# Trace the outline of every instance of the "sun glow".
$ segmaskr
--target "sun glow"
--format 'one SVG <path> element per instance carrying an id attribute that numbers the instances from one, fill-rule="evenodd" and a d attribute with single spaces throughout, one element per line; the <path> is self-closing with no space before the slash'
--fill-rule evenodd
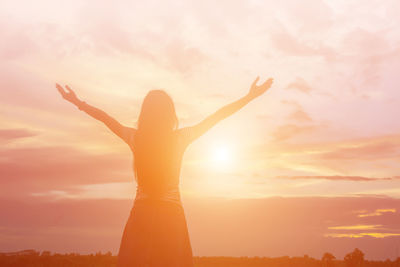
<path id="1" fill-rule="evenodd" d="M 213 161 L 217 163 L 226 163 L 232 160 L 232 151 L 226 146 L 217 146 L 219 147 L 215 147 L 213 151 Z"/>
<path id="2" fill-rule="evenodd" d="M 207 154 L 208 154 L 207 159 L 209 166 L 216 171 L 230 172 L 234 172 L 235 166 L 236 157 L 235 148 L 232 144 L 224 142 L 225 143 L 216 143 L 211 146 L 210 147 Z"/>

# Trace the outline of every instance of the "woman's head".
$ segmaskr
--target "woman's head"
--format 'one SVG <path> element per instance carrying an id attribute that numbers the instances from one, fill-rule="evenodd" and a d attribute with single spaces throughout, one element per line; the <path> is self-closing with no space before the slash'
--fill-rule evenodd
<path id="1" fill-rule="evenodd" d="M 175 110 L 174 104 L 171 98 L 165 91 L 161 90 L 150 90 L 144 99 L 141 109 L 138 121 L 138 130 L 145 132 L 168 132 L 176 129 L 178 125 L 178 121 L 177 116 Z"/>

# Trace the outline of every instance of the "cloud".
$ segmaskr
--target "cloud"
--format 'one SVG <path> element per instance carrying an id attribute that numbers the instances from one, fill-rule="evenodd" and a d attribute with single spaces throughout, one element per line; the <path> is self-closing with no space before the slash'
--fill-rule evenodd
<path id="1" fill-rule="evenodd" d="M 281 144 L 274 149 L 287 153 L 285 154 L 302 155 L 310 159 L 319 161 L 323 160 L 325 162 L 330 161 L 343 162 L 362 162 L 372 160 L 384 160 L 391 159 L 395 160 L 399 158 L 400 154 L 400 134 L 393 134 L 389 135 L 374 136 L 365 138 L 355 138 L 347 140 L 321 141 L 311 141 L 302 143 L 290 144 L 289 143 Z M 395 172 L 393 176 L 398 177 Z M 294 130 L 297 127 L 293 127 Z"/>
<path id="2" fill-rule="evenodd" d="M 344 50 L 342 54 L 343 60 L 347 62 L 347 64 L 354 65 L 351 71 L 354 80 L 358 80 L 361 82 L 360 86 L 362 86 L 362 92 L 365 92 L 365 88 L 376 88 L 381 79 L 384 74 L 381 71 L 385 61 L 389 60 L 396 55 L 395 49 L 391 48 L 391 44 L 387 41 L 385 32 L 381 31 L 374 32 L 360 27 L 357 27 L 351 31 L 344 37 L 343 42 Z M 365 93 L 361 96 L 368 96 Z"/>
<path id="3" fill-rule="evenodd" d="M 312 125 L 310 126 L 300 126 L 293 124 L 287 124 L 278 127 L 272 132 L 272 136 L 273 136 L 275 141 L 284 141 L 302 133 L 312 131 L 317 127 Z"/>
<path id="4" fill-rule="evenodd" d="M 184 74 L 191 72 L 204 63 L 209 59 L 203 51 L 199 48 L 193 47 L 188 46 L 185 42 L 176 40 L 175 42 L 169 43 L 166 47 L 166 53 L 167 58 L 166 65 L 172 69 Z"/>
<path id="5" fill-rule="evenodd" d="M 52 147 L 35 147 L 13 148 L 4 149 L 0 150 L 0 156 L 3 160 L 0 163 L 0 181 L 2 184 L 0 191 L 2 195 L 11 197 L 27 195 L 34 192 L 44 192 L 48 190 L 63 190 L 67 187 L 90 184 L 133 181 L 132 162 L 132 157 L 120 154 L 95 154 L 75 148 L 64 146 L 54 146 Z"/>
<path id="6" fill-rule="evenodd" d="M 309 175 L 311 176 L 279 176 L 276 178 L 293 179 L 321 179 L 337 181 L 339 180 L 352 181 L 385 181 L 383 180 L 389 181 L 399 179 L 396 177 L 391 177 L 375 178 L 359 176 L 342 176 L 338 175 L 326 176 L 321 176 L 317 175 L 313 176 Z"/>
<path id="7" fill-rule="evenodd" d="M 363 183 L 362 188 L 372 194 L 388 194 L 393 196 L 398 194 L 393 186 L 397 186 L 399 174 L 398 169 L 400 154 L 400 134 L 377 136 L 365 138 L 354 138 L 342 140 L 341 132 L 333 131 L 323 131 L 332 128 L 321 125 L 305 125 L 306 128 L 302 131 L 303 126 L 279 127 L 272 130 L 271 134 L 273 139 L 262 144 L 249 148 L 249 153 L 254 159 L 265 160 L 265 170 L 258 170 L 261 176 L 266 177 L 289 176 L 308 176 L 301 179 L 317 179 L 334 180 L 341 180 L 378 181 L 377 186 L 382 189 L 374 191 L 375 184 Z M 341 187 L 343 192 L 365 193 L 367 192 L 359 192 L 360 188 L 348 187 Z M 326 133 L 322 139 L 320 132 Z M 389 191 L 383 191 L 384 187 Z"/>
<path id="8" fill-rule="evenodd" d="M 31 196 L 38 197 L 55 200 L 68 199 L 131 199 L 135 196 L 134 189 L 134 182 L 122 182 L 120 183 L 89 184 L 85 185 L 70 186 L 61 190 L 54 190 L 38 192 L 34 192 L 30 194 Z"/>
<path id="9" fill-rule="evenodd" d="M 92 253 L 95 251 L 114 251 L 118 248 L 123 229 L 130 211 L 132 204 L 132 200 L 104 200 L 100 199 L 92 200 L 69 200 L 47 201 L 41 199 L 30 197 L 16 199 L 0 198 L 0 211 L 3 215 L 0 224 L 0 250 L 5 251 L 16 251 L 27 247 L 34 248 L 38 250 L 49 250 L 55 252 L 69 252 Z"/>
<path id="10" fill-rule="evenodd" d="M 325 234 L 325 237 L 340 238 L 360 238 L 367 237 L 380 238 L 393 237 L 400 236 L 400 233 L 375 233 L 377 232 L 366 233 L 362 232 L 364 233 L 342 233 L 336 234 L 338 233 L 333 233 Z"/>
<path id="11" fill-rule="evenodd" d="M 352 159 L 363 160 L 380 159 L 385 158 L 396 157 L 400 156 L 400 145 L 399 141 L 391 140 L 380 140 L 378 139 L 374 142 L 359 143 L 358 145 L 350 145 L 346 147 L 340 148 L 334 150 L 320 155 L 320 159 L 331 160 L 348 160 Z"/>
<path id="12" fill-rule="evenodd" d="M 0 129 L 0 140 L 9 140 L 23 138 L 28 137 L 32 137 L 38 135 L 38 133 L 27 129 L 21 128 L 13 128 L 11 129 Z"/>
<path id="13" fill-rule="evenodd" d="M 295 110 L 291 113 L 288 116 L 289 119 L 298 122 L 311 122 L 313 121 L 309 114 L 308 114 L 300 104 L 294 101 L 282 100 L 281 102 L 288 105 L 293 106 Z"/>
<path id="14" fill-rule="evenodd" d="M 81 27 L 77 30 L 79 35 L 84 36 L 90 41 L 85 49 L 94 52 L 102 57 L 106 55 L 125 59 L 130 56 L 134 60 L 141 60 L 146 63 L 152 63 L 153 67 L 166 69 L 168 71 L 177 72 L 184 75 L 191 73 L 204 63 L 209 59 L 205 52 L 185 35 L 185 28 L 189 26 L 179 19 L 172 10 L 167 15 L 164 11 L 157 15 L 159 11 L 148 7 L 152 5 L 157 5 L 161 10 L 164 8 L 174 9 L 172 6 L 176 5 L 175 9 L 180 9 L 182 5 L 171 3 L 167 4 L 155 3 L 148 5 L 133 4 L 127 1 L 114 5 L 104 2 L 100 2 L 98 8 L 99 12 L 93 13 L 91 4 L 87 4 L 80 14 L 79 19 Z M 126 7 L 131 6 L 135 9 L 139 7 L 144 13 L 140 15 L 138 14 L 133 17 L 131 12 Z M 147 12 L 157 16 L 157 21 L 149 24 L 148 17 L 142 15 Z M 86 20 L 89 15 L 92 20 Z M 78 38 L 75 42 L 81 42 Z"/>
<path id="15" fill-rule="evenodd" d="M 294 89 L 299 91 L 303 93 L 309 94 L 313 89 L 311 87 L 303 78 L 299 77 L 296 78 L 296 79 L 287 85 L 286 89 Z"/>
<path id="16" fill-rule="evenodd" d="M 0 59 L 4 62 L 10 61 L 23 58 L 24 56 L 28 56 L 32 53 L 38 50 L 39 48 L 30 35 L 32 31 L 32 26 L 28 24 L 23 25 L 12 19 L 8 16 L 0 16 L 0 34 L 2 37 L 2 41 L 0 45 Z"/>
<path id="17" fill-rule="evenodd" d="M 327 5 L 325 1 L 317 0 L 305 0 L 307 1 L 298 2 L 284 1 L 278 4 L 284 5 L 283 6 L 284 11 L 290 16 L 292 23 L 299 27 L 299 32 L 304 32 L 312 34 L 318 34 L 324 31 L 328 31 L 333 25 L 335 17 L 334 16 L 334 10 Z"/>
<path id="18" fill-rule="evenodd" d="M 383 238 L 400 236 L 400 230 L 397 224 L 395 225 L 389 223 L 385 223 L 385 227 L 383 224 L 359 224 L 343 226 L 330 226 L 326 229 L 331 230 L 338 230 L 342 232 L 336 233 L 328 233 L 324 235 L 325 237 L 340 238 L 362 238 L 366 237 L 379 238 Z M 375 218 L 373 217 L 381 216 L 385 213 L 396 213 L 396 208 L 388 208 L 384 209 L 375 209 L 375 211 L 371 213 L 366 213 L 366 210 L 359 210 L 354 213 L 361 213 L 357 217 L 365 221 L 377 222 L 378 221 L 383 222 L 388 221 L 388 217 L 384 218 Z M 397 221 L 397 216 L 393 216 Z"/>
<path id="19" fill-rule="evenodd" d="M 372 230 L 381 229 L 382 225 L 353 225 L 349 226 L 338 226 L 328 227 L 328 229 L 333 230 Z"/>
<path id="20" fill-rule="evenodd" d="M 357 246 L 370 258 L 388 258 L 385 249 L 398 240 L 399 227 L 399 216 L 359 218 L 352 211 L 372 208 L 387 207 L 400 208 L 400 200 L 391 198 L 349 197 L 330 198 L 324 197 L 285 198 L 277 197 L 254 199 L 197 198 L 184 197 L 183 201 L 187 220 L 195 255 L 227 255 L 270 256 L 306 254 L 315 257 L 319 257 L 328 250 L 340 258 Z M 57 251 L 77 251 L 83 253 L 91 253 L 97 250 L 117 252 L 122 232 L 132 206 L 132 200 L 100 199 L 62 199 L 49 201 L 36 197 L 30 197 L 12 200 L 1 197 L 0 202 L 0 214 L 5 215 L 0 222 L 0 229 L 2 236 L 0 240 L 0 250 L 17 250 L 28 246 L 34 249 Z M 328 226 L 379 225 L 386 231 L 370 230 L 329 230 Z M 354 238 L 351 243 L 345 238 L 333 238 L 326 234 L 358 234 L 361 238 Z M 388 238 L 373 238 L 378 236 L 385 236 Z M 211 245 L 210 238 L 214 240 Z"/>
<path id="21" fill-rule="evenodd" d="M 381 216 L 386 213 L 395 213 L 396 211 L 396 209 L 394 208 L 390 208 L 388 209 L 377 209 L 373 212 L 371 213 L 359 212 L 362 213 L 357 216 L 361 218 L 365 217 L 368 217 Z"/>
<path id="22" fill-rule="evenodd" d="M 305 111 L 301 109 L 297 109 L 288 116 L 289 119 L 300 122 L 312 122 L 312 120 L 310 116 Z"/>
<path id="23" fill-rule="evenodd" d="M 278 29 L 270 34 L 270 39 L 272 43 L 276 49 L 281 51 L 289 56 L 301 56 L 305 57 L 316 56 L 321 56 L 328 60 L 335 58 L 336 54 L 332 48 L 320 42 L 307 43 L 301 40 L 289 32 L 286 27 L 281 24 Z"/>

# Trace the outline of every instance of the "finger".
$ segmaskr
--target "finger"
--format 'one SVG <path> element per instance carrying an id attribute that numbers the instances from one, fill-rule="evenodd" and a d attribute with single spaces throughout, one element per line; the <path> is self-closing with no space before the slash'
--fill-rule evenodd
<path id="1" fill-rule="evenodd" d="M 67 94 L 62 90 L 63 89 L 58 88 L 57 89 L 63 97 Z"/>
<path id="2" fill-rule="evenodd" d="M 63 89 L 63 87 L 57 83 L 56 84 L 56 88 L 59 89 Z"/>
<path id="3" fill-rule="evenodd" d="M 267 85 L 271 85 L 273 81 L 273 78 L 270 78 L 264 82 L 263 85 L 263 86 Z"/>
<path id="4" fill-rule="evenodd" d="M 257 83 L 260 77 L 258 75 L 257 77 L 252 84 L 252 86 L 256 86 Z"/>
<path id="5" fill-rule="evenodd" d="M 56 83 L 56 87 L 57 89 L 60 93 L 65 94 L 65 92 L 62 86 Z"/>
<path id="6" fill-rule="evenodd" d="M 67 85 L 65 86 L 68 91 L 73 93 L 73 90 Z"/>

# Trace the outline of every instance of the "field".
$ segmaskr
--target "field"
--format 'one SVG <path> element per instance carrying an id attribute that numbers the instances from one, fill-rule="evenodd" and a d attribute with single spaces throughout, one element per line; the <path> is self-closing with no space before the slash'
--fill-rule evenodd
<path id="1" fill-rule="evenodd" d="M 274 267 L 301 267 L 305 266 L 310 267 L 376 267 L 380 266 L 389 267 L 400 267 L 400 257 L 393 261 L 389 260 L 383 261 L 372 261 L 364 260 L 364 255 L 357 249 L 351 253 L 347 254 L 343 260 L 338 260 L 334 259 L 332 254 L 326 253 L 322 259 L 315 259 L 306 255 L 303 257 L 278 257 L 274 258 L 262 257 L 194 257 L 195 267 L 259 267 L 263 266 Z M 116 266 L 117 257 L 110 252 L 106 253 L 100 253 L 86 255 L 82 255 L 74 253 L 66 254 L 54 254 L 48 251 L 40 252 L 33 250 L 26 250 L 24 251 L 9 253 L 0 253 L 0 266 L 5 267 L 18 267 L 22 266 L 37 267 L 52 267 L 56 266 L 65 267 L 111 267 Z"/>

